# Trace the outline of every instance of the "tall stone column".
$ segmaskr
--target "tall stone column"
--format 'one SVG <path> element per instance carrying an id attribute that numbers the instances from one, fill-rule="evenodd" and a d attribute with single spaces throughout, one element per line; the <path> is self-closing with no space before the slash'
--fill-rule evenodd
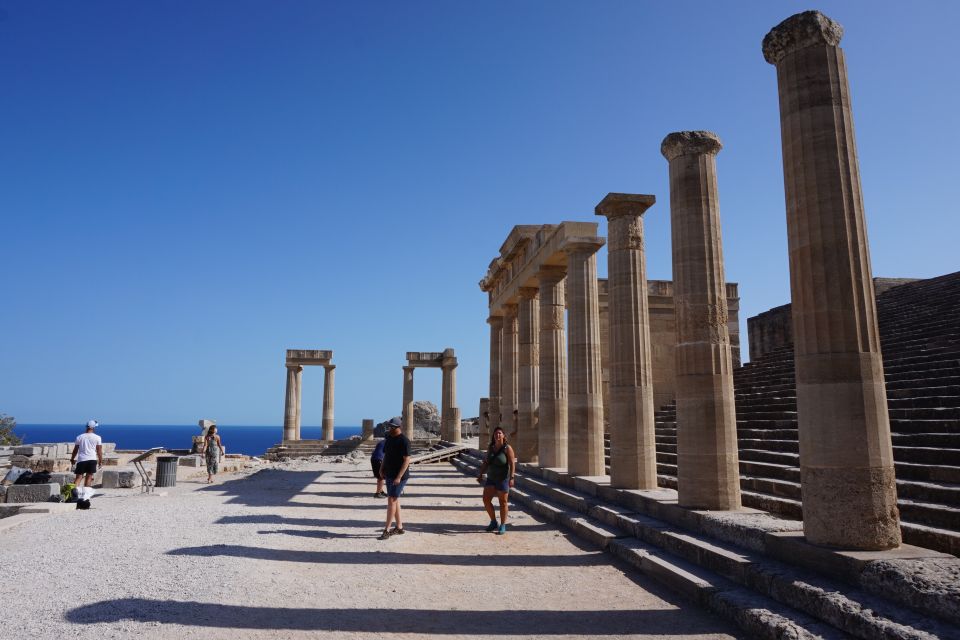
<path id="1" fill-rule="evenodd" d="M 298 441 L 301 440 L 301 422 L 302 413 L 301 409 L 302 389 L 302 378 L 303 368 L 302 366 L 298 366 L 295 371 L 296 400 L 295 435 L 294 439 Z"/>
<path id="2" fill-rule="evenodd" d="M 610 193 L 596 206 L 596 213 L 608 218 L 608 273 L 609 339 L 608 358 L 610 419 L 611 483 L 613 487 L 629 489 L 657 489 L 656 453 L 649 314 L 642 214 L 656 202 L 653 195 Z"/>
<path id="3" fill-rule="evenodd" d="M 518 361 L 518 433 L 514 445 L 518 462 L 536 462 L 538 458 L 538 446 L 537 423 L 539 384 L 539 289 L 532 287 L 523 287 L 519 289 L 520 301 L 518 308 L 518 344 L 519 348 Z"/>
<path id="4" fill-rule="evenodd" d="M 715 134 L 703 130 L 670 133 L 662 142 L 661 151 L 669 163 L 674 296 L 677 332 L 676 361 L 677 453 L 679 505 L 686 507 L 719 510 L 737 509 L 741 506 L 739 483 L 738 455 L 731 352 L 723 261 L 715 157 L 723 146 Z"/>
<path id="5" fill-rule="evenodd" d="M 479 423 L 477 431 L 478 439 L 478 449 L 483 451 L 489 441 L 490 435 L 489 419 L 490 414 L 489 409 L 489 398 L 480 397 L 479 402 Z"/>
<path id="6" fill-rule="evenodd" d="M 296 440 L 297 416 L 297 392 L 296 367 L 292 366 L 286 366 L 287 371 L 285 397 L 284 423 L 283 430 L 283 442 Z"/>
<path id="7" fill-rule="evenodd" d="M 514 429 L 513 411 L 518 408 L 518 309 L 516 304 L 504 304 L 505 312 L 503 326 L 502 361 L 501 378 L 500 418 L 494 420 L 494 424 L 503 428 L 510 438 L 515 439 L 517 434 L 512 433 Z"/>
<path id="8" fill-rule="evenodd" d="M 882 550 L 898 546 L 901 542 L 891 441 L 870 260 L 846 66 L 843 51 L 838 47 L 843 27 L 817 11 L 793 15 L 772 30 L 763 41 L 763 57 L 776 67 L 779 93 L 790 264 L 804 531 L 809 542 L 851 549 Z"/>
<path id="9" fill-rule="evenodd" d="M 324 379 L 323 411 L 322 422 L 322 439 L 325 441 L 334 441 L 334 386 L 335 378 L 334 376 L 336 365 L 324 365 L 325 374 Z"/>
<path id="10" fill-rule="evenodd" d="M 413 408 L 414 400 L 414 367 L 406 366 L 403 369 L 403 396 L 402 413 L 403 433 L 409 439 L 413 439 L 414 423 L 414 412 Z"/>
<path id="11" fill-rule="evenodd" d="M 550 468 L 563 468 L 567 467 L 568 409 L 565 327 L 565 300 L 563 280 L 566 274 L 565 267 L 541 267 L 539 272 L 540 290 L 540 328 L 538 451 L 540 466 Z"/>
<path id="12" fill-rule="evenodd" d="M 575 476 L 601 476 L 605 474 L 601 355 L 596 252 L 603 244 L 602 238 L 570 238 L 563 247 L 568 259 L 566 286 L 569 325 L 568 348 L 568 419 L 569 423 L 568 444 L 568 472 Z"/>
<path id="13" fill-rule="evenodd" d="M 501 408 L 501 382 L 502 360 L 503 326 L 503 316 L 491 315 L 487 321 L 490 325 L 490 376 L 489 397 L 486 410 L 489 416 L 489 420 L 485 421 L 481 412 L 481 431 L 479 436 L 478 447 L 483 450 L 490 438 L 493 426 L 499 425 Z"/>
<path id="14" fill-rule="evenodd" d="M 442 372 L 441 423 L 441 438 L 450 442 L 460 442 L 460 412 L 456 404 L 456 376 L 457 360 L 454 354 L 454 349 L 444 349 L 441 365 Z"/>

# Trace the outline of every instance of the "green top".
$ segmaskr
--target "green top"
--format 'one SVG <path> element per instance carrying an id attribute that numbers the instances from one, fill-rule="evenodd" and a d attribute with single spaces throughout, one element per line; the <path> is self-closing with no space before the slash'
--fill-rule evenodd
<path id="1" fill-rule="evenodd" d="M 488 450 L 487 455 L 487 460 L 488 466 L 487 473 L 488 479 L 494 482 L 501 482 L 508 478 L 509 470 L 509 465 L 506 453 L 506 445 L 497 451 Z"/>

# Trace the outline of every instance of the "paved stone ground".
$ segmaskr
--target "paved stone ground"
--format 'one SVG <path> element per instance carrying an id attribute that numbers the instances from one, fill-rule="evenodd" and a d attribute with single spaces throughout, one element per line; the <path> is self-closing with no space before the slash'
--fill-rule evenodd
<path id="1" fill-rule="evenodd" d="M 4 625 L 3 637 L 40 639 L 175 638 L 510 638 L 730 638 L 738 633 L 724 622 L 614 562 L 610 556 L 583 547 L 548 524 L 518 510 L 506 537 L 485 533 L 479 486 L 445 463 L 416 468 L 403 501 L 407 534 L 378 542 L 385 509 L 385 500 L 372 498 L 374 484 L 366 465 L 294 463 L 250 476 L 229 476 L 212 485 L 182 482 L 164 498 L 115 491 L 94 499 L 94 509 L 49 515 L 0 533 L 0 565 L 5 569 L 0 601 L 17 622 Z"/>

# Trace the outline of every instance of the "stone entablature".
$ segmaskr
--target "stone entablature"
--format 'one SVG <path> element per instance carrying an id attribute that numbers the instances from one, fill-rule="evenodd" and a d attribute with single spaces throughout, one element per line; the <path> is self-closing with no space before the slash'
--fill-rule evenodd
<path id="1" fill-rule="evenodd" d="M 296 365 L 307 366 L 325 365 L 330 364 L 333 357 L 333 350 L 286 350 L 286 366 Z"/>
<path id="2" fill-rule="evenodd" d="M 444 355 L 444 352 L 406 352 L 406 358 L 409 366 L 416 367 L 441 367 Z"/>

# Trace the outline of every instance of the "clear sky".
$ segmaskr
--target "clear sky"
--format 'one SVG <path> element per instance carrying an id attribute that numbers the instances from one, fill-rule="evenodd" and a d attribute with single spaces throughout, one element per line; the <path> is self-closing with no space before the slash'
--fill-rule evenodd
<path id="1" fill-rule="evenodd" d="M 228 424 L 281 424 L 287 348 L 333 349 L 336 372 L 336 423 L 346 426 L 399 414 L 405 351 L 455 348 L 459 358 L 458 399 L 464 417 L 477 415 L 478 398 L 487 394 L 489 337 L 485 297 L 476 285 L 513 225 L 596 219 L 592 208 L 609 192 L 653 193 L 659 201 L 646 215 L 648 277 L 671 279 L 667 164 L 658 150 L 666 133 L 687 129 L 712 129 L 726 145 L 717 160 L 727 280 L 740 283 L 743 344 L 747 317 L 790 300 L 775 69 L 762 59 L 760 42 L 770 28 L 797 11 L 816 7 L 842 24 L 875 276 L 926 277 L 957 271 L 957 178 L 960 2 L 779 2 L 501 1 L 92 1 L 0 0 L 0 410 L 24 422 L 191 423 L 206 417 Z M 323 372 L 304 372 L 303 424 L 320 424 Z M 417 371 L 416 398 L 440 401 L 440 372 Z"/>

